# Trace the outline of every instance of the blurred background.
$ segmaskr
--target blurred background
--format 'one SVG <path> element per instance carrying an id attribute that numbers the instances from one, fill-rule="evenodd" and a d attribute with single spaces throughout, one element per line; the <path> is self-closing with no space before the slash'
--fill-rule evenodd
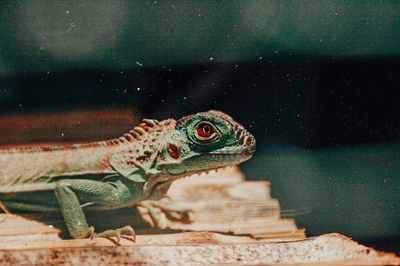
<path id="1" fill-rule="evenodd" d="M 256 137 L 258 146 L 256 156 L 241 167 L 250 180 L 268 179 L 272 184 L 273 196 L 280 200 L 284 215 L 295 217 L 299 227 L 305 227 L 309 236 L 332 232 L 343 233 L 361 242 L 382 249 L 400 252 L 400 3 L 396 1 L 130 1 L 0 1 L 0 144 L 4 145 L 36 142 L 89 140 L 117 136 L 134 126 L 137 120 L 144 117 L 161 119 L 171 117 L 177 118 L 194 112 L 215 109 L 226 112 L 245 125 Z"/>

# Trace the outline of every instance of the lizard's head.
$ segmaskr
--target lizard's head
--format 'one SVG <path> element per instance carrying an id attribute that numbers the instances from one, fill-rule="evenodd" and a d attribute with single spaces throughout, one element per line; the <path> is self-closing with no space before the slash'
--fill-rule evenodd
<path id="1" fill-rule="evenodd" d="M 166 161 L 164 170 L 171 176 L 180 176 L 202 171 L 206 171 L 234 164 L 238 164 L 252 157 L 255 150 L 255 139 L 243 126 L 233 120 L 230 116 L 218 111 L 211 110 L 207 112 L 203 112 L 181 118 L 176 123 L 175 128 L 175 132 L 163 150 L 161 154 Z"/>

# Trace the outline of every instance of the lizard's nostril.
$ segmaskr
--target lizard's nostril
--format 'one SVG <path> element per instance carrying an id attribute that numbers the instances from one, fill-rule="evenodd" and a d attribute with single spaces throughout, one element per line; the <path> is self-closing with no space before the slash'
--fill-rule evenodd
<path id="1" fill-rule="evenodd" d="M 245 141 L 246 145 L 250 146 L 253 142 L 254 140 L 255 139 L 251 136 L 248 136 Z"/>

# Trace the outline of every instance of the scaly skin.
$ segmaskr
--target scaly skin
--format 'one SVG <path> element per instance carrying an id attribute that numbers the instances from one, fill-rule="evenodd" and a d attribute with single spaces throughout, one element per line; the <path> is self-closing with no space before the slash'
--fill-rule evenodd
<path id="1" fill-rule="evenodd" d="M 155 223 L 159 224 L 158 218 L 154 211 L 155 207 L 168 211 L 180 211 L 177 207 L 159 200 L 167 191 L 173 181 L 184 176 L 243 162 L 251 157 L 255 149 L 255 138 L 229 116 L 221 112 L 213 110 L 184 117 L 178 120 L 168 119 L 160 122 L 146 119 L 138 126 L 118 139 L 82 144 L 6 149 L 0 149 L 0 199 L 7 208 L 15 210 L 50 212 L 61 211 L 71 236 L 75 238 L 100 237 L 116 237 L 118 242 L 121 235 L 134 235 L 133 229 L 129 226 L 96 234 L 93 227 L 89 227 L 83 209 L 92 210 L 108 210 L 140 205 L 148 209 Z M 189 210 L 180 210 L 183 214 Z"/>

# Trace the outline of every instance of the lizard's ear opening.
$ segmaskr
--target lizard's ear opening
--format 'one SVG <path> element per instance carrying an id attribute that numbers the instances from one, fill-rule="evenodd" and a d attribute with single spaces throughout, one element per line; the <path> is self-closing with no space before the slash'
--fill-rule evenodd
<path id="1" fill-rule="evenodd" d="M 180 151 L 178 147 L 177 146 L 177 145 L 170 143 L 168 143 L 167 146 L 167 150 L 168 154 L 172 157 L 171 158 L 175 159 L 179 159 L 180 157 Z"/>

